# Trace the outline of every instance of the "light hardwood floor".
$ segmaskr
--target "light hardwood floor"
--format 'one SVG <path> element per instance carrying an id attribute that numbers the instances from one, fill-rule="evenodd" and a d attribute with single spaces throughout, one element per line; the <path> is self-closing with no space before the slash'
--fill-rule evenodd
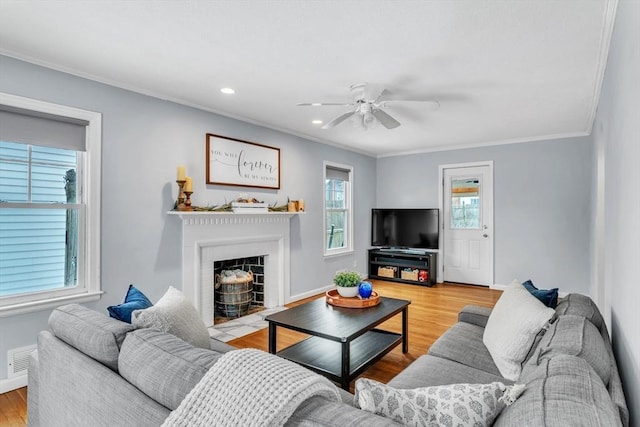
<path id="1" fill-rule="evenodd" d="M 7 427 L 19 427 L 26 426 L 27 414 L 27 406 L 26 402 L 27 398 L 27 388 L 25 387 L 8 393 L 0 394 L 0 426 Z"/>
<path id="2" fill-rule="evenodd" d="M 449 327 L 457 321 L 457 314 L 466 304 L 474 304 L 492 308 L 502 292 L 474 286 L 450 284 L 439 284 L 431 288 L 380 281 L 373 281 L 374 288 L 380 295 L 411 300 L 412 303 L 409 308 L 409 353 L 403 354 L 400 346 L 397 347 L 365 372 L 362 376 L 384 382 L 388 381 L 418 357 L 426 352 L 433 342 Z M 0 395 L 0 426 L 22 427 L 26 425 L 26 402 L 27 388 L 22 388 L 11 392 Z M 234 340 L 229 343 L 240 348 L 258 348 L 266 351 L 268 347 L 268 329 Z M 288 346 L 304 338 L 303 334 L 278 328 L 278 349 Z M 382 324 L 379 328 L 401 332 L 401 317 L 399 315 Z M 290 304 L 294 306 L 322 296 L 317 296 Z"/>

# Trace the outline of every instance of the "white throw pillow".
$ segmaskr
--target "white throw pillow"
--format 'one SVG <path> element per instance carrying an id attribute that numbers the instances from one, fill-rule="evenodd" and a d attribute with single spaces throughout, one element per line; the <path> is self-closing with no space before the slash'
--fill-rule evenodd
<path id="1" fill-rule="evenodd" d="M 497 302 L 490 315 L 483 334 L 483 341 L 502 376 L 515 382 L 519 377 L 521 372 L 522 363 L 526 357 L 537 335 L 554 314 L 555 310 L 547 307 L 531 294 L 519 283 L 512 283 L 503 293 Z"/>
<path id="2" fill-rule="evenodd" d="M 197 347 L 208 349 L 211 348 L 209 335 L 206 326 L 201 319 L 196 309 L 184 296 L 180 291 L 171 286 L 160 300 L 153 306 L 147 309 L 134 311 L 132 315 L 132 324 L 138 328 L 149 328 L 158 330 L 169 333 Z"/>
<path id="3" fill-rule="evenodd" d="M 356 381 L 354 400 L 355 405 L 366 411 L 381 415 L 407 426 L 454 426 L 467 427 L 490 426 L 505 406 L 512 404 L 524 390 L 524 385 L 515 385 L 506 387 L 503 383 L 497 382 L 486 384 L 456 384 L 408 389 L 397 389 L 370 379 L 361 378 Z"/>

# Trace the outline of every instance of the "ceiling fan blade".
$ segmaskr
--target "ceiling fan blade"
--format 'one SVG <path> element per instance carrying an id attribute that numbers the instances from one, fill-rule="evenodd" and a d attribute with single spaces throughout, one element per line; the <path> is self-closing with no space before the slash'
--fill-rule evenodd
<path id="1" fill-rule="evenodd" d="M 356 112 L 353 111 L 346 113 L 339 116 L 321 127 L 321 129 L 329 129 L 334 127 L 342 122 L 355 114 L 355 113 Z"/>
<path id="2" fill-rule="evenodd" d="M 435 110 L 440 107 L 440 103 L 436 100 L 408 100 L 410 99 L 405 100 L 397 99 L 399 100 L 393 99 L 395 100 L 385 100 L 376 105 L 383 107 L 394 108 L 394 104 L 413 105 L 431 110 Z"/>
<path id="3" fill-rule="evenodd" d="M 399 122 L 387 113 L 380 109 L 373 109 L 371 113 L 372 113 L 375 118 L 384 126 L 388 129 L 392 129 L 400 126 L 400 122 Z"/>
<path id="4" fill-rule="evenodd" d="M 315 107 L 320 106 L 354 106 L 354 104 L 348 103 L 299 103 L 295 105 L 298 106 L 311 106 Z"/>

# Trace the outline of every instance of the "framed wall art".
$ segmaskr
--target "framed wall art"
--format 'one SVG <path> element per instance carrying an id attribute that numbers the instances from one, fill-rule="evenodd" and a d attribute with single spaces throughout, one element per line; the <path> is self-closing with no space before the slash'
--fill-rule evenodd
<path id="1" fill-rule="evenodd" d="M 212 134 L 206 134 L 206 183 L 209 184 L 280 189 L 280 149 L 260 144 Z"/>

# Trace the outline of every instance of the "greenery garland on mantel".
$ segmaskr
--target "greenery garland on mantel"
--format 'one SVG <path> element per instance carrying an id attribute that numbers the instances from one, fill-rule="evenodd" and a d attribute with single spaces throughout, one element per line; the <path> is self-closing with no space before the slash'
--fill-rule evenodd
<path id="1" fill-rule="evenodd" d="M 193 212 L 231 212 L 233 211 L 231 203 L 226 203 L 221 205 L 207 206 L 192 206 Z M 274 204 L 273 206 L 268 206 L 268 212 L 287 212 L 288 208 L 287 204 L 277 206 L 279 205 Z"/>
<path id="2" fill-rule="evenodd" d="M 196 212 L 233 212 L 233 203 L 243 203 L 247 204 L 256 203 L 265 203 L 254 198 L 240 197 L 230 202 L 226 202 L 220 205 L 215 205 L 199 206 L 191 205 L 191 211 Z M 287 202 L 281 205 L 276 202 L 272 205 L 267 206 L 269 212 L 289 212 L 289 203 L 291 200 L 287 197 Z M 173 210 L 177 210 L 178 202 L 176 201 L 173 206 Z"/>

